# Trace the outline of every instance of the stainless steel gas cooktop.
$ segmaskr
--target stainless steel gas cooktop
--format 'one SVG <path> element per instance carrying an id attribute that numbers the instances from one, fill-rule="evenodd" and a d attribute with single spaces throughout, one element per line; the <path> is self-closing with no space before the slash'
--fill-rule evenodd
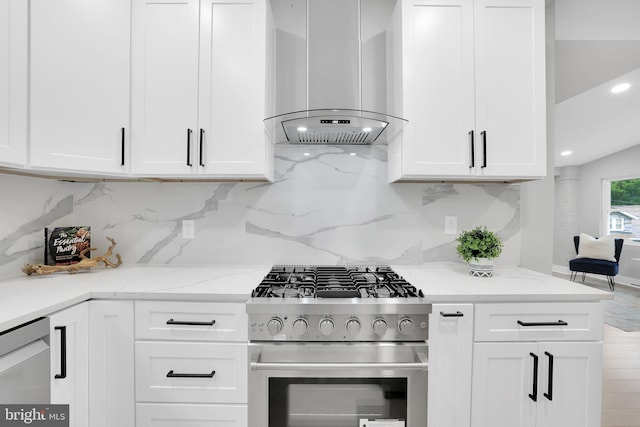
<path id="1" fill-rule="evenodd" d="M 273 267 L 260 284 L 252 293 L 252 297 L 261 298 L 408 298 L 423 297 L 422 291 L 418 290 L 387 266 L 282 266 Z"/>
<path id="2" fill-rule="evenodd" d="M 405 280 L 388 266 L 345 266 L 275 265 L 252 293 L 252 297 L 246 305 L 249 316 L 249 337 L 251 341 L 387 341 L 395 342 L 427 340 L 428 334 L 428 316 L 431 311 L 431 305 L 420 290 Z"/>

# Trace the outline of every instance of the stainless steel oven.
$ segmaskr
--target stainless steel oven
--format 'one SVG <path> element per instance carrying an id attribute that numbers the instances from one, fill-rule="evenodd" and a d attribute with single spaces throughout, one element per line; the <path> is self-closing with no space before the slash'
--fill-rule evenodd
<path id="1" fill-rule="evenodd" d="M 249 426 L 254 427 L 425 427 L 427 423 L 428 347 L 428 316 L 432 308 L 419 291 L 385 266 L 370 267 L 354 266 L 275 266 L 253 293 L 247 307 L 249 322 Z"/>
<path id="2" fill-rule="evenodd" d="M 248 424 L 252 427 L 354 427 L 384 425 L 408 427 L 425 427 L 427 416 L 427 379 L 428 369 L 426 345 L 409 343 L 251 343 L 250 347 L 249 394 L 250 407 Z"/>

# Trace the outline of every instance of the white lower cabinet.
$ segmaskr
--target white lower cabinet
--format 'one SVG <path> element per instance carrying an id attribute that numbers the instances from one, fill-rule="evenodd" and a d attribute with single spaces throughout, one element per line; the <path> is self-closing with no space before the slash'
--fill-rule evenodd
<path id="1" fill-rule="evenodd" d="M 239 343 L 181 342 L 136 342 L 136 395 L 138 401 L 207 403 L 207 402 L 230 403 L 247 403 L 247 345 Z"/>
<path id="2" fill-rule="evenodd" d="M 247 373 L 248 367 L 245 304 L 229 303 L 150 301 L 136 301 L 135 348 L 135 371 L 136 427 L 162 426 L 167 427 L 247 427 Z"/>
<path id="3" fill-rule="evenodd" d="M 472 304 L 433 304 L 429 325 L 429 372 L 428 395 L 428 426 L 457 427 L 468 427 L 470 423 L 472 351 L 474 313 Z"/>
<path id="4" fill-rule="evenodd" d="M 89 425 L 88 387 L 89 387 L 88 326 L 89 304 L 85 302 L 55 313 L 49 316 L 50 320 L 51 378 L 51 404 L 69 404 L 69 427 L 84 427 Z"/>
<path id="5" fill-rule="evenodd" d="M 136 427 L 247 427 L 247 407 L 244 405 L 206 405 L 184 404 L 143 404 L 137 404 Z"/>
<path id="6" fill-rule="evenodd" d="M 93 300 L 89 303 L 89 411 L 89 427 L 135 427 L 134 366 L 134 305 L 133 301 L 117 301 Z"/>
<path id="7" fill-rule="evenodd" d="M 579 304 L 496 304 L 485 307 L 476 304 L 476 341 L 473 346 L 473 359 L 471 427 L 599 427 L 601 420 L 602 343 L 602 323 L 594 322 L 585 330 L 581 323 L 582 315 Z M 509 313 L 524 313 L 512 318 L 513 323 L 519 325 L 520 331 L 513 330 L 509 341 L 499 342 L 478 342 L 478 337 L 487 337 L 478 328 L 483 324 L 497 331 L 501 329 L 496 323 L 510 317 Z M 600 318 L 602 304 L 595 304 L 590 308 L 596 319 Z M 535 334 L 553 337 L 548 341 L 531 339 Z M 593 336 L 593 341 L 582 341 L 580 336 Z M 483 318 L 494 318 L 494 321 L 482 323 Z"/>

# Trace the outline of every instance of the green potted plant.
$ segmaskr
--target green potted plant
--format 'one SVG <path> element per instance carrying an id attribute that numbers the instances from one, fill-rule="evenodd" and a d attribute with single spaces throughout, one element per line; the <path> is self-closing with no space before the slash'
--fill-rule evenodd
<path id="1" fill-rule="evenodd" d="M 497 234 L 487 229 L 487 226 L 478 226 L 469 231 L 463 231 L 456 239 L 459 243 L 456 249 L 459 256 L 468 263 L 470 275 L 477 277 L 491 277 L 493 272 L 493 259 L 498 257 L 501 253 L 503 246 L 501 239 Z"/>

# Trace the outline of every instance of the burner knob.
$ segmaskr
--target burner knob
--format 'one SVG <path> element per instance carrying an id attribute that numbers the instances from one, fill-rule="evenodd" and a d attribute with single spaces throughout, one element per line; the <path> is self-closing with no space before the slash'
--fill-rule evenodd
<path id="1" fill-rule="evenodd" d="M 325 318 L 320 321 L 319 326 L 320 332 L 325 336 L 329 336 L 333 333 L 334 327 L 334 321 L 328 318 Z"/>
<path id="2" fill-rule="evenodd" d="M 283 327 L 283 325 L 282 320 L 276 317 L 274 317 L 267 322 L 267 329 L 270 335 L 274 336 L 279 334 Z"/>
<path id="3" fill-rule="evenodd" d="M 409 318 L 405 318 L 399 321 L 398 328 L 401 334 L 406 335 L 411 335 L 413 331 L 415 326 L 413 321 Z"/>
<path id="4" fill-rule="evenodd" d="M 379 336 L 383 336 L 386 333 L 387 329 L 387 324 L 385 320 L 381 318 L 377 318 L 373 323 L 372 327 L 375 334 Z"/>
<path id="5" fill-rule="evenodd" d="M 297 318 L 293 323 L 293 331 L 295 335 L 302 335 L 306 333 L 308 329 L 308 325 L 307 321 L 303 318 Z"/>
<path id="6" fill-rule="evenodd" d="M 350 318 L 346 323 L 346 328 L 347 332 L 351 337 L 355 336 L 359 333 L 361 329 L 361 325 L 359 320 L 356 318 Z"/>

